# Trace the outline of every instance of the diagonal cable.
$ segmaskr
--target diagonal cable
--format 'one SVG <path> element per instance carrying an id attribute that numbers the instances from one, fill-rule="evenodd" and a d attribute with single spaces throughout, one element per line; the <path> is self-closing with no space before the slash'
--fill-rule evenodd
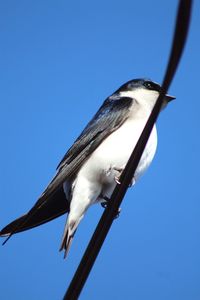
<path id="1" fill-rule="evenodd" d="M 85 252 L 65 295 L 63 300 L 77 300 L 81 292 L 93 266 L 114 219 L 118 211 L 120 205 L 126 192 L 137 167 L 149 137 L 154 124 L 158 117 L 162 104 L 163 98 L 167 91 L 170 85 L 177 68 L 179 62 L 183 51 L 186 40 L 189 27 L 192 4 L 192 0 L 180 0 L 179 3 L 176 20 L 176 24 L 174 34 L 171 51 L 168 64 L 162 86 L 162 90 L 160 94 L 149 118 L 133 152 L 120 178 L 121 185 L 117 185 L 112 195 L 107 208 L 105 209 Z"/>

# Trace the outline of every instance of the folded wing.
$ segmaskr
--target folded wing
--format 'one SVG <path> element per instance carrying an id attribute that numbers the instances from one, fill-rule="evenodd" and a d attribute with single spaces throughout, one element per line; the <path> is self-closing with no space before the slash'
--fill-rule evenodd
<path id="1" fill-rule="evenodd" d="M 105 138 L 122 125 L 127 118 L 129 113 L 129 108 L 133 102 L 132 98 L 126 97 L 113 97 L 111 96 L 105 100 L 103 104 L 75 142 L 65 155 L 58 166 L 56 175 L 55 176 L 45 190 L 36 203 L 28 213 L 15 220 L 9 224 L 0 231 L 1 236 L 9 235 L 9 237 L 13 234 L 19 232 L 38 226 L 51 220 L 69 211 L 69 200 L 66 199 L 63 189 L 63 183 L 66 181 L 72 181 L 77 172 L 88 157 L 100 144 Z"/>

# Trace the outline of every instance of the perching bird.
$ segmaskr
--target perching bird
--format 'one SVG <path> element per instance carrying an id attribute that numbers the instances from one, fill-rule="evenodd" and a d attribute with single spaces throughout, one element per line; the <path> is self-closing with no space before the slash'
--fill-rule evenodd
<path id="1" fill-rule="evenodd" d="M 119 180 L 120 175 L 126 164 L 133 150 L 144 127 L 161 90 L 160 85 L 148 79 L 136 79 L 127 82 L 105 100 L 103 104 L 65 155 L 58 166 L 57 173 L 31 210 L 26 214 L 10 223 L 0 231 L 1 236 L 11 235 L 18 232 L 23 231 L 42 224 L 51 220 L 67 212 L 68 216 L 61 244 L 60 250 L 65 250 L 65 257 L 70 247 L 73 237 L 80 222 L 88 208 L 95 203 L 105 203 L 110 198 L 115 187 Z M 134 176 L 133 184 L 149 166 L 154 156 L 157 145 L 157 136 L 155 124 Z M 163 109 L 169 101 L 175 98 L 166 94 L 163 103 Z"/>

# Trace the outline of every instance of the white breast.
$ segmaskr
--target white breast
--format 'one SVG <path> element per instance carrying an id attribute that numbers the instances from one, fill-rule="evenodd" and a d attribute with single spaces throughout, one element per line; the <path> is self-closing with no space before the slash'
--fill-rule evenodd
<path id="1" fill-rule="evenodd" d="M 144 120 L 133 120 L 128 119 L 121 127 L 106 138 L 92 154 L 81 169 L 80 172 L 90 180 L 94 181 L 98 180 L 108 181 L 113 180 L 112 170 L 116 168 L 119 169 L 123 169 L 125 166 L 137 142 L 145 124 Z M 156 150 L 157 144 L 157 136 L 156 127 L 154 126 L 148 142 L 139 164 L 135 175 L 137 179 L 147 168 L 151 162 L 154 156 Z"/>

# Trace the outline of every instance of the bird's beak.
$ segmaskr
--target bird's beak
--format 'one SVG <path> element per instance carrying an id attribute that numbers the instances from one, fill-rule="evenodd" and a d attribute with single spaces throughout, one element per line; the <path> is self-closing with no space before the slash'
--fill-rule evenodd
<path id="1" fill-rule="evenodd" d="M 175 97 L 167 94 L 165 96 L 165 100 L 167 103 L 177 98 L 175 98 Z"/>

